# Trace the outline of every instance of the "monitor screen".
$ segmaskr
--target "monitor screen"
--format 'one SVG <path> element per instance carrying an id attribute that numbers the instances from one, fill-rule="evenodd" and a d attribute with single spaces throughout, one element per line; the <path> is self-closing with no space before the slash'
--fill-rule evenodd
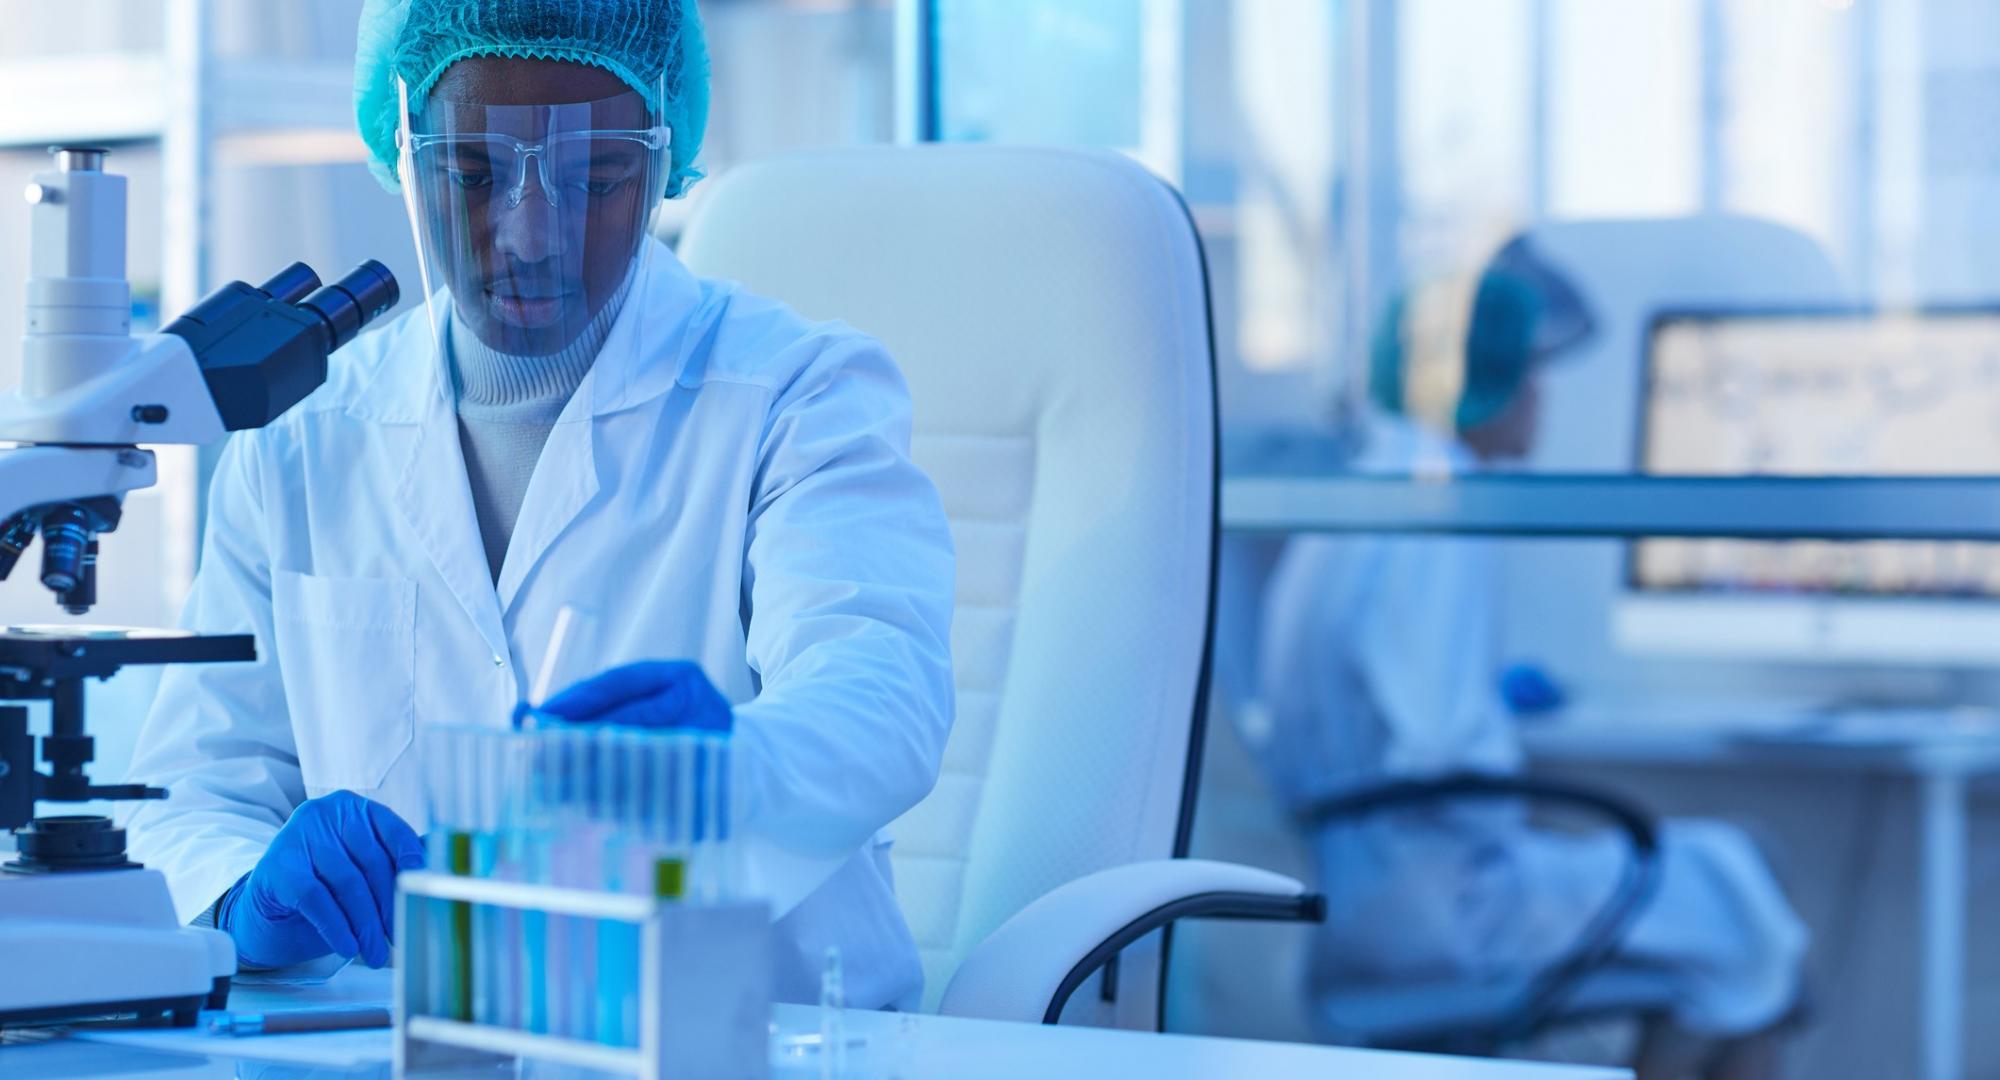
<path id="1" fill-rule="evenodd" d="M 1641 468 L 1649 474 L 1859 476 L 2000 474 L 2000 309 L 1884 313 L 1863 311 L 1675 313 L 1656 318 L 1649 341 L 1642 406 Z M 1982 598 L 2000 596 L 2000 544 L 1908 542 L 1773 542 L 1661 539 L 1635 543 L 1630 564 L 1631 585 L 1646 592 Z"/>

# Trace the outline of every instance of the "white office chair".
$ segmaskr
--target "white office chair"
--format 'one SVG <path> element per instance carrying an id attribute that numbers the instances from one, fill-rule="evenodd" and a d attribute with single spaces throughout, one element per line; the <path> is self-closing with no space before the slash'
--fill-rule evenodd
<path id="1" fill-rule="evenodd" d="M 1320 903 L 1296 880 L 1250 868 L 1185 859 L 1207 679 L 1216 524 L 1214 371 L 1203 259 L 1197 235 L 1175 191 L 1125 158 L 1098 152 L 938 146 L 858 149 L 773 159 L 732 170 L 702 195 L 679 249 L 695 273 L 738 281 L 816 318 L 838 318 L 884 341 L 907 374 L 915 406 L 914 456 L 938 484 L 954 535 L 959 570 L 953 644 L 958 714 L 936 790 L 894 827 L 896 885 L 926 963 L 927 1007 L 954 1015 L 1055 1022 L 1074 991 L 1088 982 L 1066 1019 L 1149 1029 L 1158 1024 L 1162 928 L 1178 917 L 1316 918 Z"/>

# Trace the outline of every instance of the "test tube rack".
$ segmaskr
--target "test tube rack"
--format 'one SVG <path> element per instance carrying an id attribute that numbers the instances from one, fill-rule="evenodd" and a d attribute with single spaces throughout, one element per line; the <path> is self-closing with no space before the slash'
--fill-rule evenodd
<path id="1" fill-rule="evenodd" d="M 761 902 L 702 903 L 418 871 L 398 877 L 395 1000 L 395 1075 L 427 1069 L 520 1059 L 562 1064 L 645 1080 L 761 1080 L 768 1076 L 772 964 L 769 907 Z M 416 1010 L 428 940 L 437 923 L 423 907 L 437 901 L 632 924 L 639 930 L 639 1029 L 636 1047 L 622 1047 L 427 1014 Z"/>

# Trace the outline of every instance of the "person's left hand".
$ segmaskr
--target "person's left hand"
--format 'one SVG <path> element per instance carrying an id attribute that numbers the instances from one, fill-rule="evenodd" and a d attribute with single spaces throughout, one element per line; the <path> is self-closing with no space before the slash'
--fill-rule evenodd
<path id="1" fill-rule="evenodd" d="M 622 666 L 585 680 L 548 699 L 535 711 L 572 723 L 586 723 L 652 729 L 671 729 L 728 733 L 733 727 L 733 715 L 729 704 L 697 665 L 690 661 L 645 661 Z"/>

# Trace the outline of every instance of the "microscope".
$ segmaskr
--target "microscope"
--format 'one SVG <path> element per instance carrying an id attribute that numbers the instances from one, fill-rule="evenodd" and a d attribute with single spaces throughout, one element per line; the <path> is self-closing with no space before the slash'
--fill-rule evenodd
<path id="1" fill-rule="evenodd" d="M 39 537 L 39 580 L 71 615 L 84 615 L 96 602 L 98 537 L 117 528 L 124 494 L 156 483 L 155 458 L 142 444 L 202 445 L 270 423 L 325 382 L 329 356 L 399 301 L 399 286 L 386 268 L 371 260 L 327 286 L 305 264 L 293 264 L 260 286 L 228 283 L 156 334 L 133 337 L 126 265 L 125 177 L 106 172 L 101 148 L 57 148 L 54 169 L 35 175 L 28 188 L 31 264 L 21 384 L 0 397 L 0 582 L 24 564 Z M 192 1026 L 201 1007 L 222 1008 L 237 961 L 227 935 L 178 923 L 163 876 L 127 860 L 123 832 L 104 816 L 33 817 L 36 802 L 157 799 L 169 793 L 139 784 L 93 784 L 85 771 L 95 752 L 84 721 L 85 686 L 131 665 L 254 662 L 257 646 L 250 635 L 209 635 L 68 625 L 0 627 L 0 828 L 12 829 L 19 854 L 0 868 L 0 954 L 10 975 L 0 981 L 0 1026 L 122 1013 Z M 38 739 L 29 731 L 27 701 L 48 702 L 49 731 Z"/>

